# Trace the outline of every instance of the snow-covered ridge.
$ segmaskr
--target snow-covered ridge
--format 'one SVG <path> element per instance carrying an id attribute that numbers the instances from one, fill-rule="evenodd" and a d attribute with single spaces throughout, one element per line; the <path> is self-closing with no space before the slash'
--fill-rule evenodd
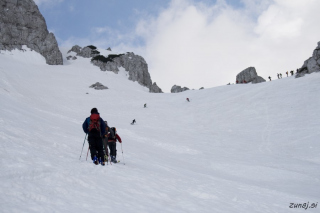
<path id="1" fill-rule="evenodd" d="M 0 51 L 0 123 L 1 157 L 0 188 L 1 212 L 99 212 L 103 211 L 122 212 L 244 212 L 305 212 L 305 209 L 290 209 L 290 203 L 319 202 L 320 150 L 319 140 L 320 126 L 319 73 L 313 73 L 302 78 L 289 77 L 260 84 L 244 84 L 223 86 L 204 90 L 193 90 L 172 94 L 153 94 L 136 82 L 128 81 L 125 70 L 121 68 L 118 75 L 112 72 L 101 72 L 98 67 L 92 66 L 89 58 L 65 61 L 64 66 L 50 66 L 46 64 L 44 58 L 34 51 Z M 81 126 L 93 107 L 97 107 L 102 118 L 108 121 L 109 125 L 115 126 L 123 141 L 122 146 L 117 144 L 118 156 L 119 165 L 96 166 L 86 157 L 88 146 L 86 142 L 80 161 L 79 159 L 85 136 Z M 108 90 L 95 90 L 88 87 L 96 81 L 108 86 Z M 137 122 L 136 126 L 129 124 L 134 118 Z M 319 209 L 307 209 L 314 212 Z M 147 102 L 147 108 L 142 107 Z M 191 102 L 186 101 L 187 96 Z"/>

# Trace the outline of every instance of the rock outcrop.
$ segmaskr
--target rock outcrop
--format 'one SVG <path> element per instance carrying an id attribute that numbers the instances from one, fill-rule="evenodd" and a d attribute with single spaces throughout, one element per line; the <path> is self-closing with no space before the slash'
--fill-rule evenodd
<path id="1" fill-rule="evenodd" d="M 81 52 L 82 47 L 78 46 L 79 45 L 75 45 L 66 53 L 74 52 L 78 54 Z"/>
<path id="2" fill-rule="evenodd" d="M 306 60 L 300 69 L 298 69 L 298 73 L 297 73 L 296 77 L 301 77 L 305 75 L 306 74 L 314 72 L 319 72 L 320 70 L 320 42 L 318 42 L 318 46 L 316 48 L 313 52 L 313 56 Z"/>
<path id="3" fill-rule="evenodd" d="M 148 71 L 148 66 L 144 58 L 140 56 L 129 52 L 125 54 L 109 54 L 107 58 L 101 55 L 96 56 L 91 59 L 92 64 L 96 65 L 96 66 L 100 67 L 100 70 L 105 71 L 111 71 L 117 73 L 119 72 L 119 67 L 123 67 L 128 73 L 129 77 L 128 79 L 135 82 L 136 81 L 141 85 L 149 88 L 149 92 L 154 93 L 160 93 L 163 91 L 154 83 L 153 85 L 150 75 Z"/>
<path id="4" fill-rule="evenodd" d="M 95 49 L 97 48 L 93 46 L 86 46 L 88 47 L 81 48 L 79 53 L 77 53 L 77 56 L 80 56 L 86 58 L 91 58 L 99 55 L 101 53 Z"/>
<path id="5" fill-rule="evenodd" d="M 186 87 L 181 88 L 183 87 L 176 85 L 175 85 L 171 88 L 171 93 L 177 93 L 182 92 L 188 90 L 190 89 Z"/>
<path id="6" fill-rule="evenodd" d="M 267 81 L 261 77 L 257 75 L 256 69 L 254 67 L 250 67 L 240 72 L 236 77 L 236 83 L 251 83 L 249 82 L 255 83 L 259 83 Z"/>
<path id="7" fill-rule="evenodd" d="M 44 18 L 40 12 L 37 6 L 33 0 L 0 0 L 0 50 L 4 50 L 21 49 L 23 44 L 31 49 L 41 54 L 46 59 L 46 63 L 50 65 L 59 65 L 63 64 L 62 55 L 60 51 L 56 40 L 54 34 L 48 32 L 46 23 Z"/>
<path id="8" fill-rule="evenodd" d="M 151 87 L 150 90 L 151 93 L 162 93 L 164 92 L 160 89 L 162 88 L 159 88 L 157 84 L 155 83 L 157 82 L 154 82 Z"/>
<path id="9" fill-rule="evenodd" d="M 98 82 L 96 82 L 96 83 L 90 86 L 89 88 L 93 88 L 97 90 L 101 90 L 108 89 L 108 87 L 107 87 L 102 84 Z"/>

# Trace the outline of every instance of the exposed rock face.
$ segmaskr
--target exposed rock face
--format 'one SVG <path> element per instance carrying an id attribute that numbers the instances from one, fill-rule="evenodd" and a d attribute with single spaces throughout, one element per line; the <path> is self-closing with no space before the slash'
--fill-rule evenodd
<path id="1" fill-rule="evenodd" d="M 124 67 L 126 71 L 128 71 L 129 76 L 129 80 L 136 81 L 141 85 L 146 87 L 149 88 L 149 92 L 154 93 L 162 92 L 162 91 L 156 84 L 152 84 L 152 81 L 150 75 L 148 71 L 148 66 L 146 62 L 143 57 L 142 57 L 129 52 L 125 54 L 115 55 L 110 54 L 107 58 L 103 56 L 98 56 L 94 58 L 93 57 L 91 62 L 95 65 L 99 66 L 102 71 L 112 71 L 116 73 L 120 72 L 119 71 L 118 67 Z"/>
<path id="2" fill-rule="evenodd" d="M 74 52 L 78 54 L 81 52 L 82 47 L 78 46 L 79 45 L 75 45 L 66 53 Z"/>
<path id="3" fill-rule="evenodd" d="M 90 86 L 89 88 L 93 88 L 97 90 L 101 90 L 108 89 L 108 87 L 107 87 L 102 84 L 98 82 L 96 82 L 96 83 Z"/>
<path id="4" fill-rule="evenodd" d="M 255 83 L 259 83 L 267 81 L 261 77 L 257 75 L 256 69 L 254 67 L 250 67 L 240 72 L 236 77 L 236 82 L 239 83 L 251 83 L 249 82 Z"/>
<path id="5" fill-rule="evenodd" d="M 177 93 L 182 92 L 190 89 L 186 87 L 181 88 L 183 87 L 175 85 L 171 88 L 171 93 Z"/>
<path id="6" fill-rule="evenodd" d="M 320 42 L 318 42 L 318 46 L 316 48 L 313 52 L 313 55 L 309 59 L 305 61 L 301 68 L 298 71 L 298 75 L 297 73 L 296 77 L 301 77 L 308 73 L 317 72 L 319 72 L 320 70 Z"/>
<path id="7" fill-rule="evenodd" d="M 72 59 L 72 60 L 76 60 L 78 58 L 76 56 L 72 56 L 70 55 L 66 57 L 68 61 L 69 60 Z"/>
<path id="8" fill-rule="evenodd" d="M 82 48 L 79 53 L 76 54 L 79 56 L 81 56 L 85 58 L 89 58 L 94 57 L 100 54 L 100 52 L 96 51 L 98 50 L 93 49 L 88 46 L 83 48 Z"/>
<path id="9" fill-rule="evenodd" d="M 45 20 L 41 14 L 37 6 L 33 0 L 0 0 L 0 50 L 4 50 L 21 49 L 23 44 L 32 49 L 44 56 L 47 64 L 54 65 L 59 65 L 63 63 L 62 55 L 58 47 L 58 45 L 54 35 L 48 32 Z"/>
<path id="10" fill-rule="evenodd" d="M 151 87 L 150 90 L 151 93 L 163 93 L 163 91 L 161 90 L 162 89 L 157 86 L 156 82 L 154 82 Z"/>

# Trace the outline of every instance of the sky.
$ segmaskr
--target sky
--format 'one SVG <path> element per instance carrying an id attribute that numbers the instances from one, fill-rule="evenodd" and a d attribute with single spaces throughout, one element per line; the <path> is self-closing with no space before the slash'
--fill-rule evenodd
<path id="1" fill-rule="evenodd" d="M 320 18 L 320 14 L 317 10 L 320 6 L 319 0 L 215 0 L 155 0 L 151 1 L 141 0 L 97 0 L 93 1 L 81 0 L 35 0 L 47 23 L 48 29 L 56 35 L 59 46 L 64 47 L 95 45 L 99 48 L 110 48 L 115 52 L 133 52 L 144 57 L 147 63 L 152 80 L 166 92 L 170 92 L 172 86 L 177 85 L 194 89 L 215 87 L 229 83 L 234 83 L 238 73 L 249 67 L 255 67 L 259 76 L 267 80 L 269 75 L 273 79 L 277 78 L 277 73 L 283 73 L 300 68 L 305 60 L 309 58 L 320 40 L 320 29 L 317 22 Z"/>

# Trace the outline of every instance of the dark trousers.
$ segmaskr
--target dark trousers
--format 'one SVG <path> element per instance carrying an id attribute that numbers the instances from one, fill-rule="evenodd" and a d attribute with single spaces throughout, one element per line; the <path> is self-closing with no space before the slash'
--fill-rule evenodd
<path id="1" fill-rule="evenodd" d="M 109 156 L 108 145 L 108 139 L 106 138 L 103 139 L 104 150 L 106 155 Z"/>
<path id="2" fill-rule="evenodd" d="M 91 158 L 92 160 L 95 155 L 98 157 L 99 160 L 100 156 L 102 160 L 104 159 L 104 155 L 103 146 L 102 138 L 99 136 L 91 136 L 89 135 L 88 137 L 89 147 L 91 155 Z"/>
<path id="3" fill-rule="evenodd" d="M 116 142 L 108 142 L 108 144 L 110 151 L 110 155 L 112 156 L 116 156 L 117 154 L 116 146 Z"/>

